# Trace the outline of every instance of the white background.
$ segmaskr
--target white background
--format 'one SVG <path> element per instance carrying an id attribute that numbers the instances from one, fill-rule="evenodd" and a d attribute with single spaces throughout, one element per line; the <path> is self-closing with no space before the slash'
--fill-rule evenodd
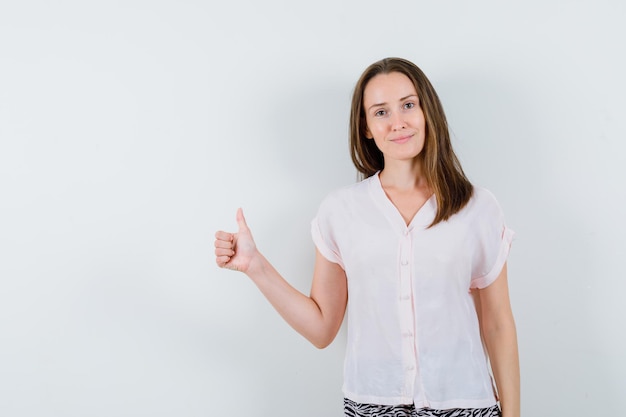
<path id="1" fill-rule="evenodd" d="M 308 227 L 321 199 L 332 190 L 357 179 L 348 156 L 347 125 L 351 91 L 360 73 L 372 62 L 389 55 L 412 59 L 429 75 L 446 108 L 457 152 L 471 181 L 490 189 L 498 198 L 517 236 L 509 262 L 511 295 L 519 332 L 524 416 L 618 415 L 626 386 L 626 286 L 623 273 L 626 189 L 626 94 L 624 49 L 626 8 L 622 1 L 356 1 L 178 1 L 3 1 L 0 5 L 0 416 L 340 416 L 344 331 L 328 349 L 320 352 L 289 328 L 245 276 L 216 268 L 212 255 L 215 230 L 235 230 L 235 210 L 243 206 L 260 249 L 296 287 L 308 293 L 314 253 Z"/>

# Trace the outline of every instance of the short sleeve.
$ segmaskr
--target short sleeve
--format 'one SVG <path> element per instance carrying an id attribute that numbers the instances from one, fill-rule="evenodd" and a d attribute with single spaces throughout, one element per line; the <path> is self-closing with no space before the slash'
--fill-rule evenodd
<path id="1" fill-rule="evenodd" d="M 319 252 L 329 261 L 338 264 L 345 270 L 341 257 L 336 238 L 337 229 L 334 225 L 335 221 L 334 216 L 338 212 L 334 209 L 336 205 L 331 197 L 327 197 L 321 204 L 319 208 L 316 216 L 311 223 L 311 229 L 312 239 Z"/>
<path id="2" fill-rule="evenodd" d="M 515 232 L 506 226 L 504 215 L 499 204 L 495 198 L 488 190 L 475 188 L 475 195 L 475 217 L 471 227 L 475 241 L 473 246 L 474 250 L 472 261 L 472 277 L 470 288 L 482 289 L 488 286 L 496 280 L 505 264 L 509 254 Z"/>

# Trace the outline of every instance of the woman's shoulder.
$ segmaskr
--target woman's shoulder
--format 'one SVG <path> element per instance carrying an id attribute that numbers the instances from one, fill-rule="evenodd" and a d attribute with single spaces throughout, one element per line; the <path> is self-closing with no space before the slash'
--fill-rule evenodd
<path id="1" fill-rule="evenodd" d="M 490 203 L 497 202 L 495 195 L 488 189 L 477 185 L 473 185 L 473 190 L 472 199 L 479 202 L 486 203 Z"/>
<path id="2" fill-rule="evenodd" d="M 319 211 L 330 211 L 334 212 L 339 211 L 343 212 L 357 204 L 363 204 L 366 200 L 369 193 L 372 176 L 363 180 L 337 188 L 328 193 L 322 200 L 319 207 Z"/>
<path id="3" fill-rule="evenodd" d="M 477 185 L 473 185 L 473 192 L 466 208 L 471 211 L 479 215 L 487 216 L 501 213 L 501 207 L 495 195 L 488 189 Z"/>
<path id="4" fill-rule="evenodd" d="M 352 199 L 363 195 L 369 192 L 370 183 L 373 181 L 373 177 L 370 177 L 363 180 L 358 181 L 358 182 L 342 186 L 333 190 L 327 194 L 323 201 L 330 200 L 332 201 Z"/>

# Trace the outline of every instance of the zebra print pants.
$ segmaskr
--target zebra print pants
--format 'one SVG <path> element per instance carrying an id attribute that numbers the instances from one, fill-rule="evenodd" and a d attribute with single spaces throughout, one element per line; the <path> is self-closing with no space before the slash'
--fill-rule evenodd
<path id="1" fill-rule="evenodd" d="M 444 410 L 422 409 L 416 409 L 414 405 L 398 405 L 394 406 L 356 403 L 344 397 L 344 411 L 345 417 L 501 417 L 501 411 L 497 405 L 488 408 L 472 409 L 454 409 Z"/>

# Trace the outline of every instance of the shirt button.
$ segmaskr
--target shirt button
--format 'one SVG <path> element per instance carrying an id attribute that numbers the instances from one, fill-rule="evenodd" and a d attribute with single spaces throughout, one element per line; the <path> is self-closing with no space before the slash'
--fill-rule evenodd
<path id="1" fill-rule="evenodd" d="M 400 300 L 406 301 L 410 299 L 410 296 L 408 295 L 403 295 L 405 296 L 402 296 L 401 295 Z"/>
<path id="2" fill-rule="evenodd" d="M 405 266 L 408 265 L 408 260 L 404 259 L 401 260 L 401 265 Z"/>
<path id="3" fill-rule="evenodd" d="M 413 333 L 409 331 L 410 332 L 405 332 L 404 331 L 403 336 L 407 338 L 409 337 L 412 337 L 413 335 Z"/>
<path id="4" fill-rule="evenodd" d="M 415 366 L 411 365 L 409 366 L 407 366 L 406 369 L 407 371 L 411 371 L 415 369 Z"/>

